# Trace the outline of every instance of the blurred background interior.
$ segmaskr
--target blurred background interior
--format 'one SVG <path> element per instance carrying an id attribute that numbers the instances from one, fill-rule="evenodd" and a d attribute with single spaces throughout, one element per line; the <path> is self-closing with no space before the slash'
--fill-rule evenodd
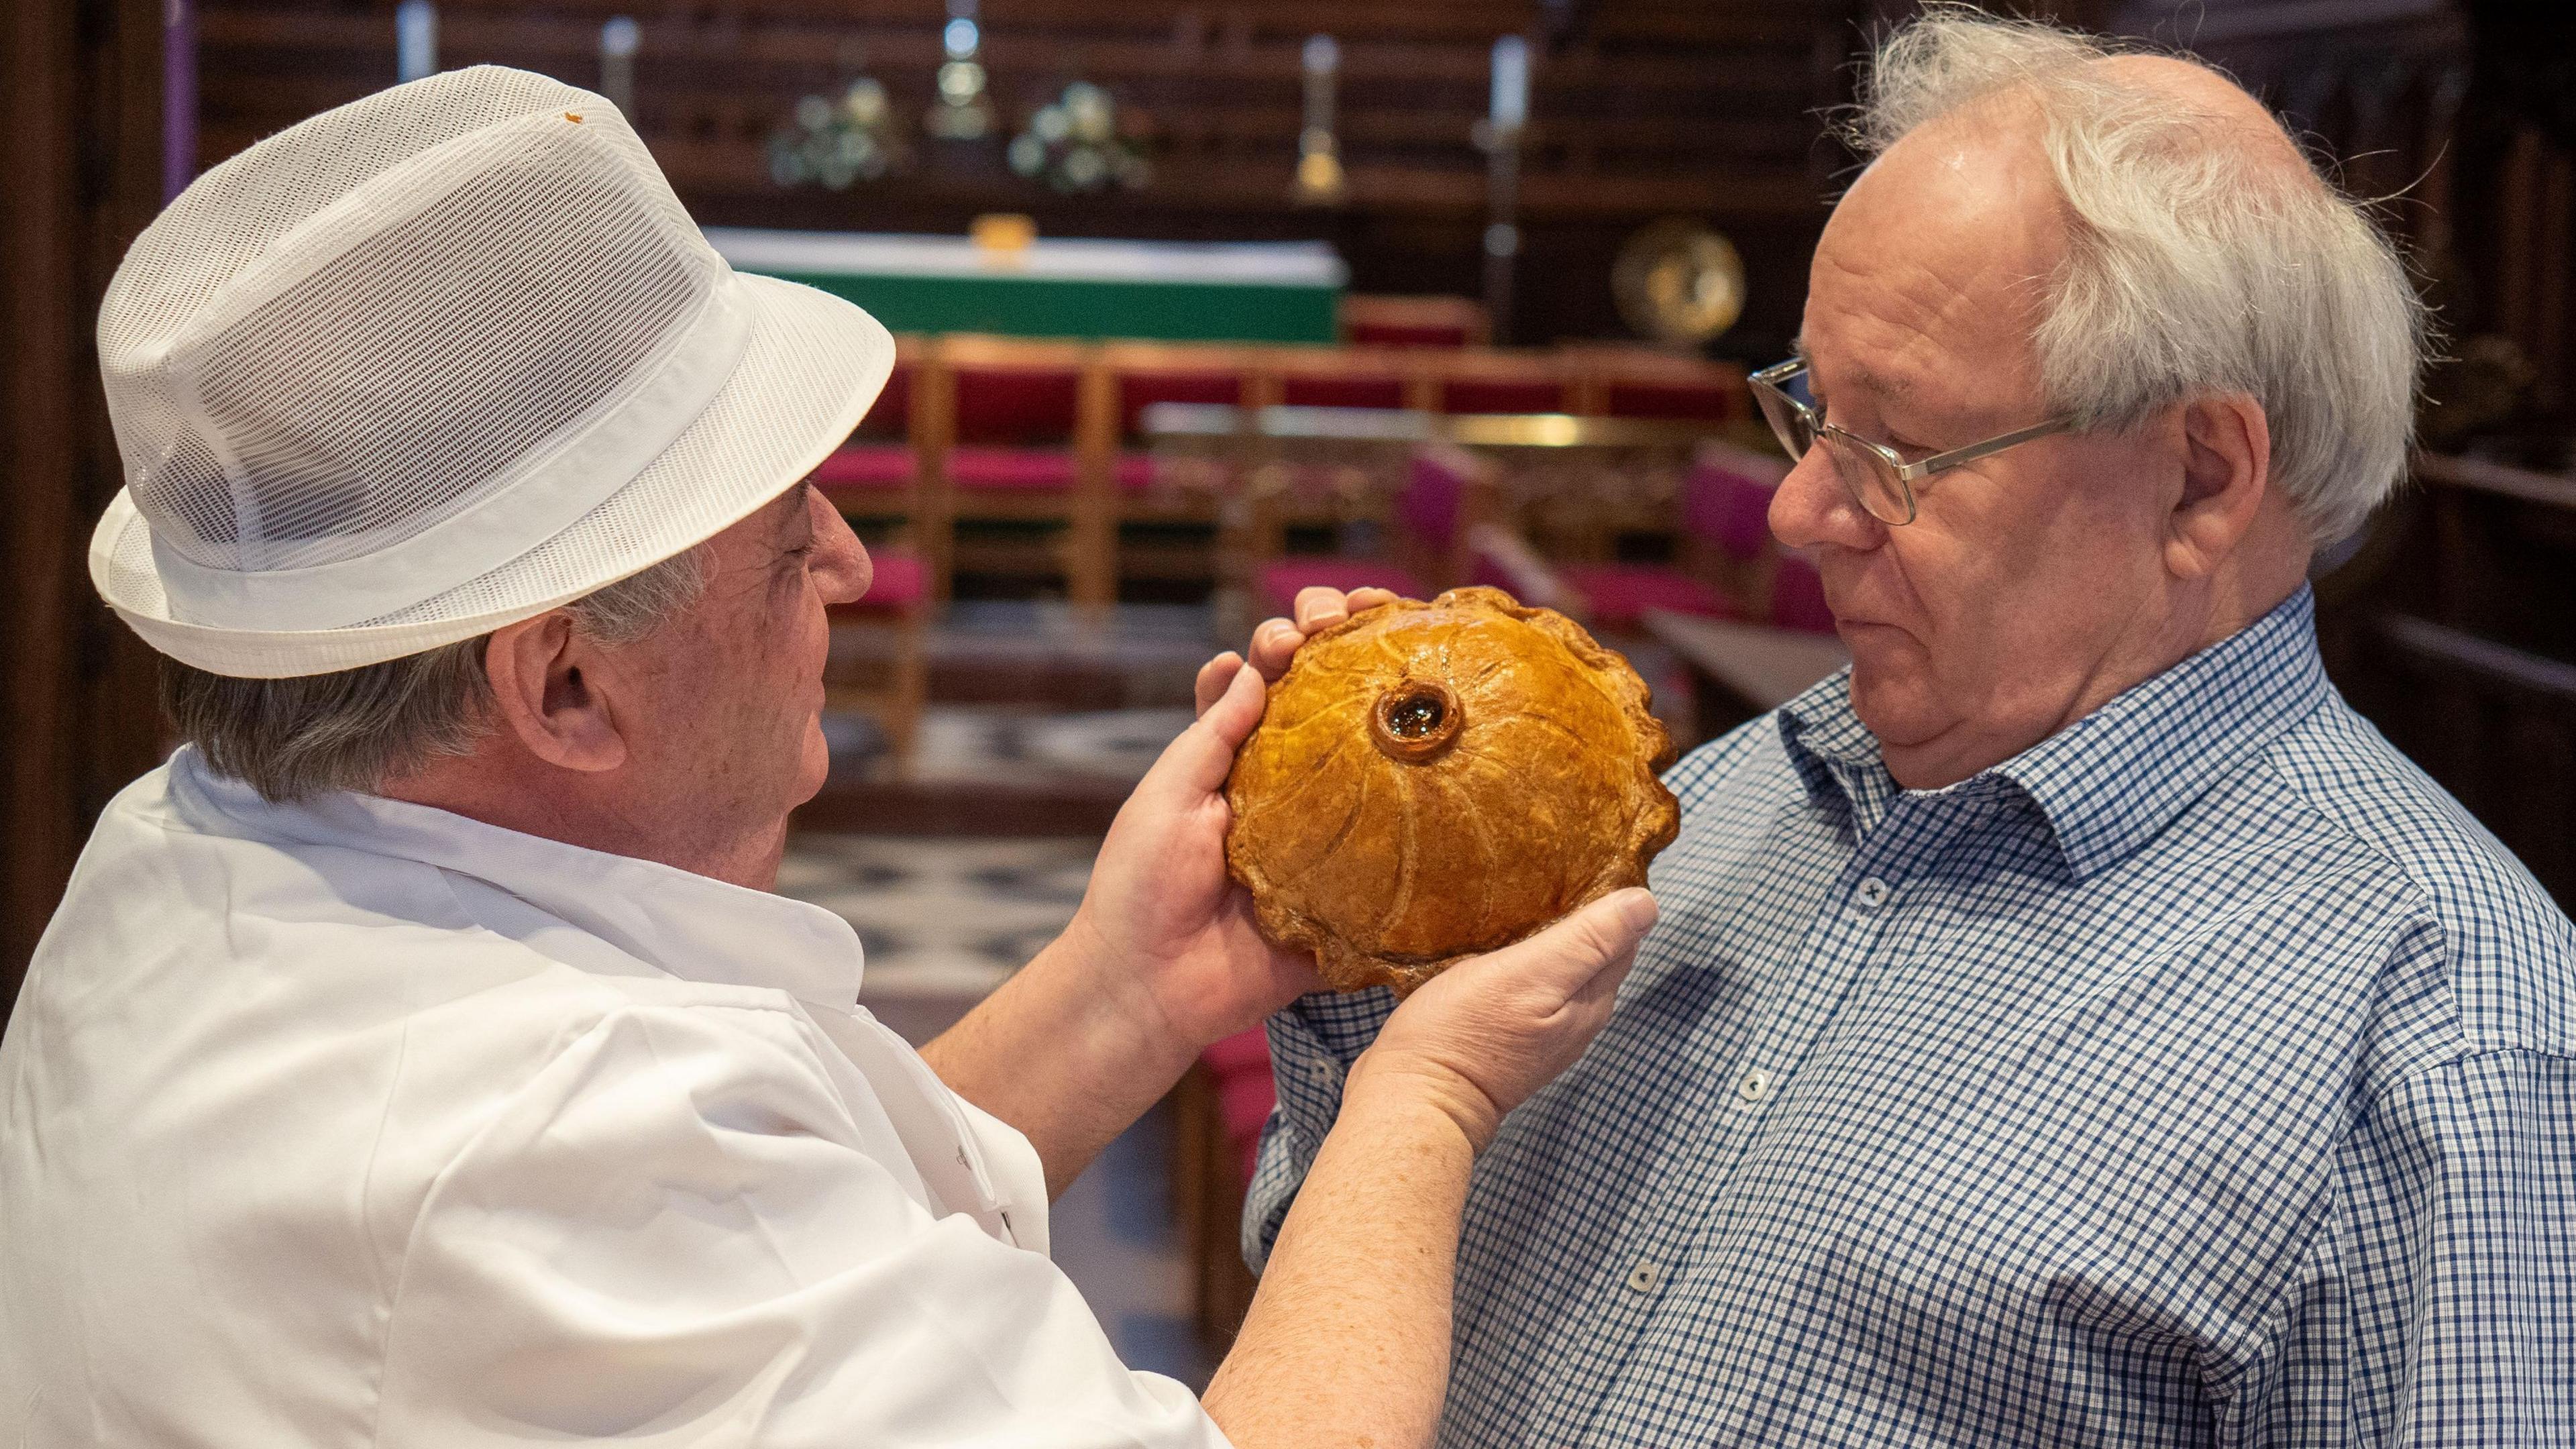
<path id="1" fill-rule="evenodd" d="M 1813 569 L 1773 547 L 1763 517 L 1783 461 L 1750 410 L 1744 375 L 1788 351 L 1814 240 L 1853 159 L 1824 133 L 1869 35 L 1912 10 L 1897 0 L 13 0 L 5 27 L 6 406 L 7 773 L 0 797 L 2 1005 L 99 806 L 163 750 L 148 652 L 94 601 L 82 568 L 87 531 L 121 481 L 88 329 L 122 248 L 178 186 L 264 134 L 401 78 L 484 61 L 534 68 L 612 96 L 734 265 L 825 286 L 866 306 L 901 336 L 901 366 L 872 416 L 816 476 L 876 554 L 876 592 L 837 620 L 829 693 L 832 781 L 803 814 L 780 889 L 847 915 L 868 947 L 867 1005 L 918 1041 L 953 1021 L 1064 925 L 1117 803 L 1188 716 L 1192 671 L 1313 582 L 1418 594 L 1483 582 L 1571 613 L 1633 658 L 1683 744 L 1713 738 L 1842 663 Z M 2562 6 L 2416 0 L 2062 0 L 2039 14 L 2196 48 L 2282 109 L 2404 239 L 2449 336 L 2430 383 L 2414 485 L 2316 572 L 2329 666 L 2348 695 L 2576 906 L 2576 377 L 2576 52 Z M 1222 1044 L 1059 1205 L 1058 1251 L 1131 1361 L 1202 1383 L 1249 1297 L 1233 1222 L 1272 1084 L 1258 1035 Z"/>

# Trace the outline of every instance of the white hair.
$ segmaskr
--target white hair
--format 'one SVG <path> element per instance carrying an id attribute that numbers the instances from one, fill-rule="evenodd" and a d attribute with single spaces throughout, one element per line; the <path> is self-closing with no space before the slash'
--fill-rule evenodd
<path id="1" fill-rule="evenodd" d="M 2098 63 L 2120 52 L 2095 39 L 2044 23 L 1997 20 L 1964 5 L 1936 5 L 1878 46 L 1846 137 L 1873 159 L 1918 127 L 2006 91 L 2037 104 L 2044 149 L 2069 216 L 2069 252 L 2052 277 L 2033 342 L 2050 407 L 2087 428 L 2120 430 L 2199 394 L 2245 392 L 2263 407 L 2271 435 L 2270 481 L 2287 496 L 2320 546 L 2353 533 L 2404 476 L 2428 320 L 2396 250 L 2360 207 L 2313 171 L 2301 176 L 2163 89 L 2120 81 Z"/>
<path id="2" fill-rule="evenodd" d="M 232 678 L 208 673 L 166 657 L 162 661 L 162 703 L 181 738 L 196 744 L 213 770 L 251 784 L 270 801 L 296 800 L 331 790 L 373 791 L 438 759 L 469 754 L 490 729 L 491 690 L 485 664 L 488 634 L 386 662 L 332 673 L 273 679 Z M 641 642 L 695 603 L 706 587 L 710 557 L 702 544 L 563 606 L 577 631 L 613 648 Z"/>

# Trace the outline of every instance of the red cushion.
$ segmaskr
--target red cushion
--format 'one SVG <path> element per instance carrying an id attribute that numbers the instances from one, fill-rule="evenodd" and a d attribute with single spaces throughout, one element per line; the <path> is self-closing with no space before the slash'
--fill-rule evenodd
<path id="1" fill-rule="evenodd" d="M 1279 615 L 1289 614 L 1300 589 L 1320 585 L 1347 592 L 1364 587 L 1381 587 L 1407 598 L 1426 598 L 1429 592 L 1423 582 L 1400 566 L 1380 560 L 1322 556 L 1290 556 L 1263 565 L 1256 581 L 1266 610 Z"/>
<path id="2" fill-rule="evenodd" d="M 1323 375 L 1289 376 L 1282 381 L 1282 403 L 1292 406 L 1394 409 L 1405 407 L 1404 382 L 1399 376 Z"/>
<path id="3" fill-rule="evenodd" d="M 1150 405 L 1163 402 L 1202 404 L 1241 405 L 1242 400 L 1242 378 L 1236 373 L 1223 371 L 1142 370 L 1122 373 L 1118 380 L 1122 436 L 1132 436 L 1139 431 L 1141 410 Z"/>
<path id="4" fill-rule="evenodd" d="M 928 595 L 929 577 L 926 561 L 908 549 L 899 547 L 869 550 L 873 571 L 872 583 L 863 598 L 850 604 L 834 606 L 833 613 L 862 613 L 903 609 L 919 603 Z"/>
<path id="5" fill-rule="evenodd" d="M 907 362 L 898 362 L 885 385 L 859 425 L 856 436 L 875 438 L 902 438 L 908 430 L 909 388 L 912 365 Z"/>
<path id="6" fill-rule="evenodd" d="M 911 485 L 916 459 L 912 449 L 904 445 L 859 443 L 846 445 L 829 455 L 809 477 L 826 497 L 837 502 L 842 494 L 857 491 L 879 491 Z"/>
<path id="7" fill-rule="evenodd" d="M 1642 419 L 1724 421 L 1734 413 L 1734 389 L 1720 383 L 1617 381 L 1608 386 L 1605 410 L 1609 416 Z"/>
<path id="8" fill-rule="evenodd" d="M 1673 568 L 1651 565 L 1599 564 L 1559 564 L 1559 577 L 1590 600 L 1594 623 L 1615 627 L 1634 627 L 1648 607 L 1725 618 L 1734 610 L 1711 585 Z"/>
<path id="9" fill-rule="evenodd" d="M 1115 461 L 1114 471 L 1117 484 L 1123 491 L 1142 491 L 1151 487 L 1156 479 L 1155 459 L 1149 454 L 1122 452 Z"/>
<path id="10" fill-rule="evenodd" d="M 1827 603 L 1820 576 L 1808 561 L 1796 555 L 1782 557 L 1775 577 L 1771 604 L 1772 622 L 1780 627 L 1826 633 L 1834 632 L 1834 618 Z"/>
<path id="11" fill-rule="evenodd" d="M 947 462 L 951 482 L 960 489 L 987 491 L 1041 491 L 1070 489 L 1076 476 L 1073 456 L 1058 449 L 951 448 Z"/>
<path id="12" fill-rule="evenodd" d="M 1435 322 L 1403 323 L 1380 321 L 1355 321 L 1349 327 L 1349 341 L 1355 344 L 1398 347 L 1462 348 L 1472 341 L 1468 328 L 1463 324 Z"/>
<path id="13" fill-rule="evenodd" d="M 1440 409 L 1446 413 L 1510 414 L 1556 412 L 1563 409 L 1563 387 L 1556 380 L 1544 378 L 1460 378 L 1447 381 L 1440 391 Z"/>
<path id="14" fill-rule="evenodd" d="M 988 370 L 961 367 L 954 373 L 955 439 L 964 443 L 1021 444 L 1067 438 L 1074 432 L 1080 373 L 1074 369 L 997 368 Z"/>

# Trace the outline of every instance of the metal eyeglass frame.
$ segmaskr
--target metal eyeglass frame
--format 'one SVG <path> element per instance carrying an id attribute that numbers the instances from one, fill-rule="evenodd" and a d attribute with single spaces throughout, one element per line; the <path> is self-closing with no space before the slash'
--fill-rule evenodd
<path id="1" fill-rule="evenodd" d="M 1841 443 L 1879 464 L 1880 481 L 1893 484 L 1889 495 L 1901 501 L 1903 517 L 1889 517 L 1877 509 L 1848 472 L 1838 466 L 1835 471 L 1854 503 L 1872 517 L 1893 527 L 1912 523 L 1917 515 L 1915 481 L 2031 440 L 2074 428 L 2073 419 L 2059 418 L 1907 463 L 1893 448 L 1858 436 L 1825 420 L 1816 408 L 1789 395 L 1784 385 L 1808 368 L 1807 359 L 1793 358 L 1753 373 L 1747 380 L 1776 437 L 1794 461 L 1803 457 L 1805 449 L 1798 442 L 1789 419 L 1805 427 L 1811 438 Z"/>

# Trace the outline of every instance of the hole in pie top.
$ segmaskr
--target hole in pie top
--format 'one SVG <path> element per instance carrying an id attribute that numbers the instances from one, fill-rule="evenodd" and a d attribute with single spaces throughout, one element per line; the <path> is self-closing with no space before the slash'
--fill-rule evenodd
<path id="1" fill-rule="evenodd" d="M 1389 732 L 1399 738 L 1409 740 L 1427 738 L 1437 731 L 1447 712 L 1446 705 L 1438 696 L 1425 692 L 1406 695 L 1388 705 L 1386 716 Z"/>

